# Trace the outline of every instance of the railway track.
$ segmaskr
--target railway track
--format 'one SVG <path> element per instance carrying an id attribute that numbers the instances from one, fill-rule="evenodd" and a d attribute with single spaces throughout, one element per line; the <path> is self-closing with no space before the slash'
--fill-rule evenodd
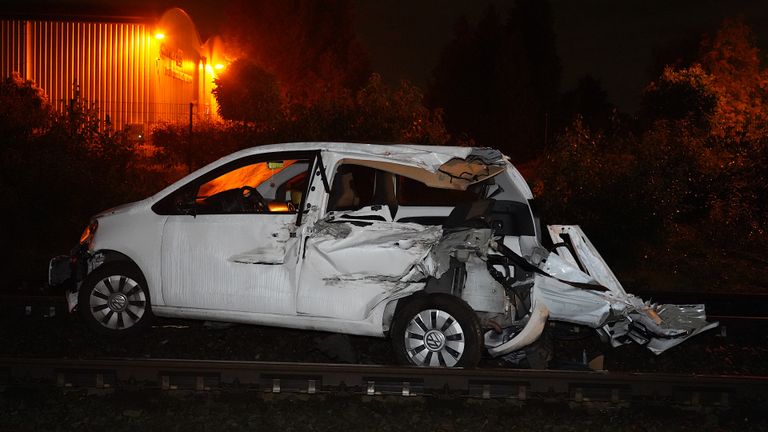
<path id="1" fill-rule="evenodd" d="M 601 402 L 613 404 L 632 404 L 643 403 L 698 407 L 728 407 L 737 404 L 765 404 L 768 393 L 768 377 L 663 374 L 501 369 L 461 369 L 398 367 L 363 365 L 156 359 L 101 359 L 95 360 L 10 358 L 0 358 L 0 383 L 4 386 L 42 385 L 68 389 L 154 389 L 168 391 L 247 391 L 273 395 L 359 395 L 363 397 L 378 397 L 393 396 L 408 398 L 416 397 L 494 399 L 522 401 L 535 400 L 554 400 L 578 402 Z"/>
<path id="2" fill-rule="evenodd" d="M 768 405 L 768 377 L 735 375 L 711 375 L 576 371 L 562 370 L 532 370 L 493 368 L 467 370 L 457 369 L 434 369 L 365 365 L 307 363 L 253 362 L 218 360 L 134 359 L 88 359 L 0 358 L 0 386 L 20 386 L 35 385 L 63 389 L 84 389 L 110 392 L 119 389 L 156 389 L 162 391 L 224 392 L 245 391 L 268 395 L 359 395 L 363 397 L 422 397 L 511 400 L 516 401 L 551 400 L 592 403 L 627 404 L 645 403 L 694 407 L 703 406 L 735 406 L 743 403 Z M 713 320 L 733 321 L 733 325 L 754 321 L 766 322 L 765 312 L 755 317 L 765 303 L 766 296 L 709 295 L 704 301 Z M 68 315 L 62 296 L 32 295 L 1 295 L 0 306 L 4 313 L 17 316 L 39 316 L 48 317 Z M 690 302 L 690 296 L 666 294 L 649 298 L 662 302 Z"/>

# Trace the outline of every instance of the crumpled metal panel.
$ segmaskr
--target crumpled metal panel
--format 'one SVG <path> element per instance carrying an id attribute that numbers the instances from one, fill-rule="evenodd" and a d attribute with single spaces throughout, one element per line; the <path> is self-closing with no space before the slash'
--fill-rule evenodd
<path id="1" fill-rule="evenodd" d="M 614 310 L 619 312 L 625 309 L 625 304 L 610 299 L 601 292 L 574 287 L 550 277 L 535 274 L 535 280 L 532 291 L 532 295 L 536 302 L 540 302 L 547 307 L 551 319 L 564 321 L 596 328 L 602 326 Z"/>
<path id="2" fill-rule="evenodd" d="M 504 313 L 506 304 L 505 303 L 506 294 L 503 286 L 493 279 L 487 269 L 486 263 L 476 256 L 471 256 L 465 264 L 466 272 L 466 278 L 463 289 L 461 293 L 461 298 L 469 304 L 472 309 L 478 312 Z"/>
<path id="3" fill-rule="evenodd" d="M 564 241 L 563 237 L 567 235 L 578 256 L 578 260 L 585 268 L 586 272 L 602 285 L 618 295 L 626 295 L 626 292 L 616 277 L 605 262 L 599 253 L 586 236 L 579 226 L 575 225 L 548 225 L 548 229 L 553 242 L 556 244 Z M 563 247 L 556 250 L 557 254 L 574 267 L 579 268 L 576 257 L 573 257 L 569 250 Z"/>
<path id="4" fill-rule="evenodd" d="M 439 278 L 450 268 L 450 258 L 453 257 L 462 262 L 466 262 L 470 255 L 479 255 L 485 257 L 492 234 L 491 230 L 486 228 L 478 229 L 466 228 L 445 233 L 441 239 L 432 248 L 429 253 L 430 261 L 434 263 L 434 268 L 424 274 L 429 275 Z M 484 267 L 482 271 L 487 271 Z"/>
<path id="5" fill-rule="evenodd" d="M 414 265 L 419 265 L 426 257 L 433 245 L 437 243 L 442 233 L 442 228 L 438 226 L 427 227 L 412 223 L 373 222 L 369 225 L 361 226 L 346 222 L 337 223 L 320 221 L 315 226 L 307 241 L 305 265 L 320 267 L 323 273 L 327 273 L 328 277 L 345 279 L 349 275 L 376 276 L 383 279 L 392 278 L 399 280 L 408 273 Z"/>
<path id="6" fill-rule="evenodd" d="M 571 248 L 559 247 L 538 263 L 543 274 L 535 274 L 531 294 L 531 311 L 513 331 L 506 330 L 498 335 L 486 335 L 486 347 L 493 356 L 500 356 L 524 347 L 538 338 L 543 328 L 540 324 L 543 315 L 541 308 L 546 309 L 550 319 L 582 325 L 597 329 L 602 328 L 614 347 L 634 341 L 646 346 L 652 352 L 659 354 L 693 336 L 719 325 L 707 322 L 704 305 L 652 305 L 633 295 L 626 293 L 603 259 L 579 227 L 558 225 L 547 227 L 556 245 L 566 239 Z"/>
<path id="7" fill-rule="evenodd" d="M 707 322 L 706 318 L 705 307 L 703 304 L 690 305 L 673 305 L 668 304 L 659 306 L 656 310 L 657 313 L 662 320 L 660 327 L 667 330 L 684 330 L 686 335 L 673 338 L 652 338 L 646 347 L 657 355 L 681 343 L 691 337 L 704 331 L 714 328 L 718 326 L 718 322 Z"/>
<path id="8" fill-rule="evenodd" d="M 604 329 L 610 336 L 611 345 L 615 347 L 634 342 L 643 344 L 652 352 L 658 355 L 671 348 L 700 333 L 718 326 L 719 322 L 707 322 L 704 304 L 684 305 L 678 305 L 666 304 L 662 305 L 646 306 L 633 311 L 628 315 L 628 319 L 606 325 Z"/>
<path id="9" fill-rule="evenodd" d="M 318 221 L 307 238 L 297 300 L 297 312 L 303 314 L 353 320 L 363 320 L 382 301 L 396 299 L 423 288 L 424 284 L 420 282 L 432 266 L 428 255 L 431 248 L 441 238 L 442 228 L 438 226 L 427 227 L 414 223 L 374 222 L 361 227 L 349 222 Z"/>
<path id="10" fill-rule="evenodd" d="M 590 278 L 609 290 L 599 291 L 570 285 L 547 276 L 537 275 L 532 294 L 535 300 L 545 302 L 552 318 L 596 328 L 604 327 L 614 347 L 633 341 L 643 344 L 651 351 L 658 354 L 697 334 L 717 326 L 717 322 L 707 323 L 704 305 L 652 305 L 633 295 L 626 292 L 608 266 L 583 232 L 578 226 L 553 225 L 548 227 L 554 243 L 563 241 L 563 235 L 567 234 L 576 257 L 566 247 L 557 248 L 557 254 L 551 253 L 540 267 L 550 275 L 566 281 L 591 283 Z M 577 269 L 580 263 L 589 275 Z"/>
<path id="11" fill-rule="evenodd" d="M 511 331 L 507 328 L 501 333 L 496 333 L 492 331 L 487 332 L 484 336 L 484 344 L 490 355 L 496 357 L 504 355 L 522 349 L 536 341 L 542 333 L 549 317 L 549 312 L 546 306 L 541 303 L 534 303 L 531 313 L 526 319 L 524 326 L 519 332 Z"/>

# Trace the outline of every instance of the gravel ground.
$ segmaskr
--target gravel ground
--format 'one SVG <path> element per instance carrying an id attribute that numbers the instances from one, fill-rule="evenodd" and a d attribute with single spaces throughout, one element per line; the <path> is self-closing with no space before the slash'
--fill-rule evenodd
<path id="1" fill-rule="evenodd" d="M 355 396 L 272 398 L 256 392 L 204 393 L 119 390 L 107 395 L 94 395 L 84 391 L 63 391 L 57 388 L 0 388 L 0 431 L 137 430 L 187 431 L 292 430 L 329 431 L 333 430 L 450 431 L 618 431 L 766 431 L 765 402 L 722 410 L 692 411 L 651 404 L 632 408 L 607 405 L 573 405 L 560 401 L 529 401 L 522 405 L 509 402 L 396 397 L 370 400 Z M 90 332 L 77 316 L 60 312 L 46 318 L 47 311 L 34 310 L 28 317 L 22 307 L 0 306 L 0 356 L 78 358 L 140 357 L 319 362 L 351 361 L 369 364 L 395 364 L 391 346 L 387 340 L 243 325 L 222 326 L 193 321 L 157 319 L 154 328 L 140 336 L 115 341 Z M 575 367 L 583 354 L 591 357 L 605 350 L 605 366 L 610 371 L 768 375 L 768 325 L 727 325 L 724 337 L 719 329 L 702 334 L 658 357 L 634 344 L 610 350 L 592 336 L 568 341 L 554 338 L 553 367 Z M 480 367 L 509 367 L 503 361 L 484 359 Z"/>
<path id="2" fill-rule="evenodd" d="M 678 410 L 660 406 L 612 408 L 580 405 L 576 406 L 561 402 L 529 402 L 523 405 L 499 401 L 412 399 L 395 398 L 382 400 L 367 400 L 358 396 L 316 397 L 284 399 L 269 399 L 255 393 L 205 393 L 119 392 L 109 395 L 88 395 L 84 392 L 69 392 L 29 389 L 7 389 L 0 392 L 0 431 L 135 431 L 140 430 L 185 431 L 342 431 L 346 430 L 405 431 L 588 431 L 593 432 L 614 431 L 761 431 L 768 430 L 768 421 L 754 408 L 739 407 L 728 411 L 700 411 Z"/>
<path id="3" fill-rule="evenodd" d="M 195 321 L 157 319 L 152 329 L 138 336 L 115 340 L 93 334 L 75 314 L 58 313 L 52 317 L 44 317 L 38 310 L 26 317 L 22 306 L 0 308 L 0 356 L 59 358 L 95 358 L 130 357 L 315 362 L 347 362 L 367 364 L 396 364 L 389 340 L 374 338 L 336 335 L 324 333 L 245 325 L 223 326 Z M 768 375 L 768 322 L 761 324 L 748 323 L 729 324 L 723 329 L 716 329 L 697 336 L 659 356 L 654 355 L 642 347 L 632 344 L 613 349 L 599 342 L 591 331 L 582 339 L 569 341 L 553 338 L 554 358 L 549 367 L 556 368 L 578 368 L 583 357 L 590 359 L 600 354 L 605 353 L 605 368 L 612 371 L 715 374 Z M 499 359 L 483 359 L 480 367 L 513 367 Z"/>

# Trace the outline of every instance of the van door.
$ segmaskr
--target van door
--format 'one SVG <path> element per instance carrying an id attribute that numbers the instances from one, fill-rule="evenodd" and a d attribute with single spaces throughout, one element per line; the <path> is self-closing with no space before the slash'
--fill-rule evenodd
<path id="1" fill-rule="evenodd" d="M 300 245 L 296 222 L 307 191 L 309 175 L 315 156 L 282 153 L 252 156 L 226 165 L 204 175 L 168 198 L 175 203 L 178 212 L 169 216 L 164 226 L 161 251 L 162 293 L 167 306 L 290 315 L 296 314 L 295 294 L 297 265 Z"/>

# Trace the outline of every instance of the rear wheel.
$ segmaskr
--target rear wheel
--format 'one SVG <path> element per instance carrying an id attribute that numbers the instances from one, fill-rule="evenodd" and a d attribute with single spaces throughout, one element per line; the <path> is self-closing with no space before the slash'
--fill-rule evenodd
<path id="1" fill-rule="evenodd" d="M 474 311 L 461 299 L 443 294 L 434 294 L 426 296 L 411 297 L 399 311 L 394 320 L 390 334 L 398 361 L 403 364 L 409 364 L 419 366 L 448 367 L 474 367 L 479 361 L 481 353 L 481 343 L 482 339 L 480 323 Z"/>
<path id="2" fill-rule="evenodd" d="M 138 332 L 150 325 L 153 317 L 148 290 L 144 277 L 136 267 L 128 263 L 109 263 L 103 265 L 95 270 L 85 279 L 80 288 L 78 296 L 78 311 L 91 328 L 99 333 L 112 336 L 123 336 Z"/>

